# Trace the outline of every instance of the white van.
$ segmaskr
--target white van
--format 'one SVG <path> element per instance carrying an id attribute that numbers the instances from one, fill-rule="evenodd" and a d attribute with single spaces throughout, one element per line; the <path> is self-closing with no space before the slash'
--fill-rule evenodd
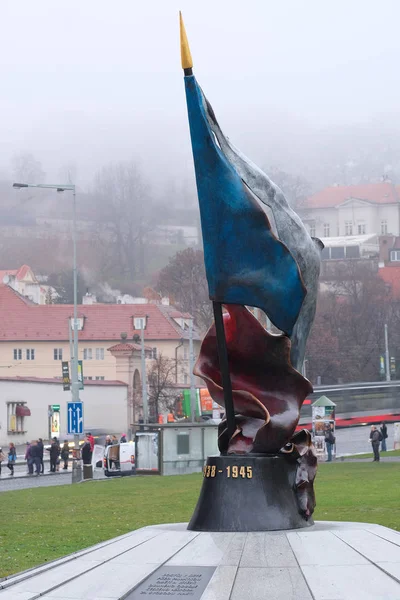
<path id="1" fill-rule="evenodd" d="M 114 476 L 136 475 L 135 445 L 133 441 L 132 442 L 124 443 L 106 446 L 103 461 L 103 468 L 105 476 L 109 477 Z"/>

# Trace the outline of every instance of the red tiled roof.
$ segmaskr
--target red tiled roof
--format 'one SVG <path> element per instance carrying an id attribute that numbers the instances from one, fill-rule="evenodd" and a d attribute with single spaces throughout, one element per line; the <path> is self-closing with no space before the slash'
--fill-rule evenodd
<path id="1" fill-rule="evenodd" d="M 30 267 L 26 265 L 22 265 L 19 269 L 14 269 L 0 270 L 0 283 L 2 283 L 5 275 L 13 275 L 18 280 L 22 280 L 30 270 L 31 273 L 32 271 Z"/>
<path id="2" fill-rule="evenodd" d="M 378 274 L 381 278 L 386 284 L 390 285 L 393 298 L 400 299 L 400 266 L 386 266 L 388 267 L 383 267 L 378 270 Z"/>
<path id="3" fill-rule="evenodd" d="M 144 305 L 132 305 L 102 304 L 98 303 L 91 305 L 79 305 L 78 310 L 79 317 L 84 317 L 84 325 L 83 330 L 79 332 L 79 340 L 84 341 L 99 340 L 110 341 L 114 340 L 119 343 L 121 339 L 121 333 L 127 333 L 127 339 L 131 340 L 134 335 L 141 332 L 134 329 L 133 317 L 143 317 L 148 316 L 146 328 L 144 334 L 146 341 L 155 340 L 177 340 L 188 337 L 188 332 L 179 328 L 163 309 L 161 305 L 148 304 Z M 73 306 L 60 304 L 50 305 L 36 305 L 21 296 L 9 287 L 5 285 L 0 285 L 0 341 L 69 341 L 68 319 L 73 315 Z M 198 334 L 193 337 L 198 340 Z"/>
<path id="4" fill-rule="evenodd" d="M 0 381 L 25 382 L 42 383 L 62 385 L 62 379 L 52 378 L 44 378 L 29 376 L 15 376 L 11 377 L 4 376 L 0 376 Z M 127 386 L 127 383 L 117 380 L 85 380 L 84 384 L 85 386 L 89 385 L 114 386 Z"/>
<path id="5" fill-rule="evenodd" d="M 333 207 L 339 205 L 350 198 L 354 198 L 367 201 L 373 203 L 386 204 L 390 204 L 399 202 L 400 186 L 395 186 L 390 183 L 382 183 L 380 184 L 371 184 L 344 186 L 329 187 L 324 189 L 310 197 L 305 199 L 302 208 L 322 208 Z"/>

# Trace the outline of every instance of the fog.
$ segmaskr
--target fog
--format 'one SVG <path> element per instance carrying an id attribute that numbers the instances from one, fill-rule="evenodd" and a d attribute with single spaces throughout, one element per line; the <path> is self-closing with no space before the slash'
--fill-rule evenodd
<path id="1" fill-rule="evenodd" d="M 79 186 L 88 187 L 96 170 L 110 161 L 137 159 L 159 192 L 171 186 L 192 186 L 193 170 L 179 51 L 178 9 L 182 10 L 194 61 L 195 74 L 212 104 L 226 135 L 259 165 L 277 165 L 290 172 L 303 172 L 315 187 L 331 182 L 337 163 L 346 164 L 360 156 L 383 155 L 377 171 L 399 164 L 399 120 L 400 90 L 398 67 L 400 60 L 400 5 L 397 0 L 337 0 L 333 2 L 286 0 L 215 1 L 135 0 L 1 0 L 0 55 L 2 79 L 0 141 L 0 171 L 7 175 L 14 153 L 29 151 L 41 162 L 49 182 L 72 165 Z M 320 176 L 326 165 L 326 178 Z"/>

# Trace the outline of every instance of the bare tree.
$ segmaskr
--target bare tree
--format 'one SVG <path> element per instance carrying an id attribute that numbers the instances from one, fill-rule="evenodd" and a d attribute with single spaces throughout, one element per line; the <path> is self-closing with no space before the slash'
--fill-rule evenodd
<path id="1" fill-rule="evenodd" d="M 28 183 L 42 183 L 45 179 L 45 174 L 39 161 L 35 159 L 33 155 L 27 152 L 12 156 L 11 164 L 14 180 L 19 182 Z"/>
<path id="2" fill-rule="evenodd" d="M 280 168 L 271 166 L 272 167 L 266 167 L 264 170 L 275 184 L 279 186 L 292 207 L 301 206 L 302 201 L 311 193 L 311 184 L 301 175 L 288 173 Z"/>
<path id="3" fill-rule="evenodd" d="M 164 412 L 171 412 L 174 408 L 178 391 L 174 388 L 176 364 L 175 359 L 167 358 L 161 352 L 153 362 L 148 372 L 149 394 L 149 404 L 150 420 L 157 422 L 160 414 Z"/>
<path id="4" fill-rule="evenodd" d="M 103 168 L 98 173 L 95 180 L 95 192 L 100 219 L 106 224 L 111 234 L 121 272 L 133 280 L 136 276 L 145 274 L 145 246 L 149 232 L 153 229 L 156 221 L 156 213 L 149 197 L 147 185 L 137 164 L 133 162 L 120 162 Z"/>
<path id="5" fill-rule="evenodd" d="M 204 256 L 202 251 L 191 248 L 188 248 L 177 253 L 170 259 L 169 264 L 160 271 L 158 279 L 157 288 L 162 294 L 170 296 L 174 302 L 181 310 L 192 314 L 198 327 L 203 330 L 207 329 L 210 325 L 212 321 L 212 304 L 209 298 L 208 286 L 206 278 L 204 263 Z"/>
<path id="6" fill-rule="evenodd" d="M 385 283 L 371 267 L 370 261 L 348 261 L 339 264 L 330 276 L 329 289 L 321 297 L 318 305 L 315 323 L 308 345 L 307 353 L 309 372 L 314 381 L 318 375 L 325 376 L 325 383 L 378 380 L 379 376 L 379 356 L 384 353 L 384 323 L 392 322 L 393 335 L 398 330 L 399 322 L 396 316 L 396 305 Z"/>

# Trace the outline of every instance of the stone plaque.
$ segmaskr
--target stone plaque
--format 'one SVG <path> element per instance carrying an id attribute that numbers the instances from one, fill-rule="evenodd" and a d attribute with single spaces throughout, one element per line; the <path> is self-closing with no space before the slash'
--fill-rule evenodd
<path id="1" fill-rule="evenodd" d="M 217 567 L 181 566 L 163 566 L 158 569 L 145 580 L 129 594 L 125 598 L 125 600 L 145 600 L 156 599 L 160 600 L 168 598 L 170 600 L 181 599 L 196 600 L 200 599 Z"/>

